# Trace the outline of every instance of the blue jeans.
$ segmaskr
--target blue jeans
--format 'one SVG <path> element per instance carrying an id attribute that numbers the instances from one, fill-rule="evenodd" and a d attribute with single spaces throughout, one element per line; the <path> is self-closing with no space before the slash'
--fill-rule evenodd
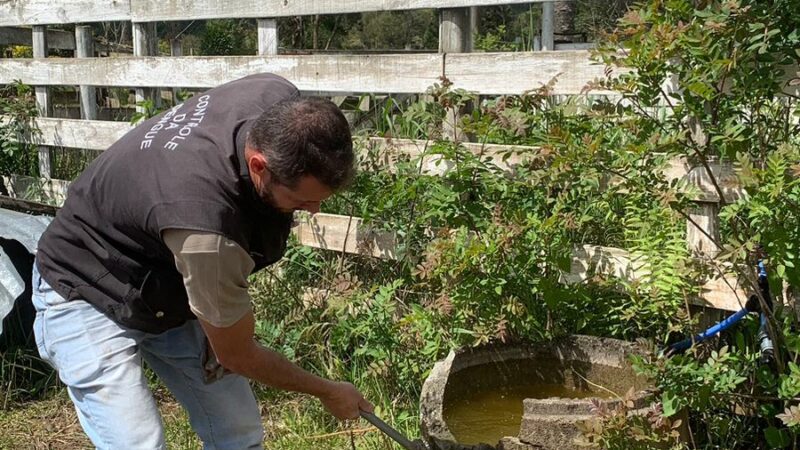
<path id="1" fill-rule="evenodd" d="M 207 339 L 197 321 L 190 321 L 182 326 L 157 335 L 125 328 L 117 324 L 90 304 L 82 300 L 67 301 L 53 290 L 41 277 L 34 263 L 33 280 L 33 303 L 37 311 L 34 330 L 40 356 L 57 370 L 76 408 L 79 420 L 85 432 L 98 449 L 166 449 L 162 420 L 142 368 L 142 359 L 148 364 L 188 412 L 191 425 L 204 444 L 204 449 L 261 449 L 263 438 L 260 410 L 246 378 L 230 373 L 210 384 L 205 384 L 202 363 Z"/>

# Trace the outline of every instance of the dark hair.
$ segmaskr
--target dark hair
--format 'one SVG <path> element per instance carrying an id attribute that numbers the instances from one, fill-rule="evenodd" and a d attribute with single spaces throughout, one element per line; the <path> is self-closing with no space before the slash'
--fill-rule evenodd
<path id="1" fill-rule="evenodd" d="M 261 152 L 267 157 L 268 168 L 279 183 L 293 188 L 301 177 L 307 175 L 313 176 L 329 188 L 337 190 L 351 182 L 355 172 L 352 139 L 348 122 L 338 107 L 329 100 L 318 98 L 293 97 L 275 104 L 259 116 L 250 131 L 247 140 L 249 145 Z"/>

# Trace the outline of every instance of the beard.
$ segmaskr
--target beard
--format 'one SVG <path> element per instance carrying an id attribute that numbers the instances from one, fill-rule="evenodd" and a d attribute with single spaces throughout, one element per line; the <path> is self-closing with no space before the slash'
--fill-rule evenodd
<path id="1" fill-rule="evenodd" d="M 272 189 L 275 184 L 274 182 L 270 181 L 265 184 L 261 184 L 256 190 L 258 195 L 263 202 L 270 207 L 284 214 L 293 214 L 294 209 L 289 209 L 283 208 L 278 205 Z"/>

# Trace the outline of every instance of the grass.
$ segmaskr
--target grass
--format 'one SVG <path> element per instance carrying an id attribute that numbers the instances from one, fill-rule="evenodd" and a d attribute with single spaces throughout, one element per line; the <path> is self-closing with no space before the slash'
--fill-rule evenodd
<path id="1" fill-rule="evenodd" d="M 89 449 L 93 447 L 83 432 L 65 388 L 55 381 L 54 373 L 45 369 L 37 370 L 31 362 L 39 358 L 25 355 L 33 351 L 29 349 L 0 353 L 5 383 L 0 386 L 0 397 L 11 400 L 0 405 L 0 449 Z M 261 406 L 261 414 L 265 430 L 265 450 L 355 449 L 360 450 L 390 450 L 396 447 L 376 429 L 364 421 L 338 422 L 324 410 L 319 401 L 313 397 L 270 389 L 262 385 L 256 385 L 254 390 Z M 164 423 L 167 442 L 170 449 L 188 450 L 201 448 L 202 444 L 190 426 L 186 412 L 163 385 L 148 371 L 151 389 L 159 406 Z M 377 407 L 377 414 L 412 438 L 418 435 L 416 415 L 417 405 L 408 405 L 403 412 L 386 389 L 381 387 L 379 379 L 367 386 L 359 386 Z M 26 391 L 20 388 L 38 378 L 41 385 L 35 390 Z M 14 383 L 11 374 L 18 373 L 23 376 Z"/>
<path id="2" fill-rule="evenodd" d="M 264 416 L 266 433 L 265 450 L 291 449 L 300 450 L 325 449 L 352 449 L 354 444 L 357 450 L 390 450 L 395 448 L 390 440 L 376 429 L 364 421 L 356 421 L 334 424 L 317 401 L 306 397 L 294 396 L 271 407 Z M 407 422 L 394 424 L 408 434 L 417 433 L 416 427 Z M 387 420 L 395 422 L 387 416 Z"/>
<path id="3" fill-rule="evenodd" d="M 91 448 L 90 443 L 80 428 L 75 412 L 65 390 L 63 389 L 45 400 L 26 402 L 0 412 L 0 449 L 71 449 Z"/>
<path id="4" fill-rule="evenodd" d="M 291 450 L 351 449 L 354 442 L 356 450 L 389 450 L 398 448 L 377 430 L 363 420 L 339 424 L 329 416 L 315 399 L 306 396 L 282 393 L 272 393 L 260 396 L 265 434 L 265 450 Z M 44 400 L 25 402 L 5 410 L 0 410 L 0 449 L 89 449 L 93 448 L 83 432 L 65 389 L 61 388 Z M 154 391 L 165 425 L 166 439 L 170 449 L 188 450 L 201 448 L 201 443 L 189 425 L 188 418 L 184 410 L 164 388 L 158 387 Z M 414 420 L 408 420 L 409 415 L 402 415 L 407 419 L 399 421 L 394 420 L 388 411 L 383 411 L 384 418 L 410 436 L 414 437 L 418 431 Z"/>

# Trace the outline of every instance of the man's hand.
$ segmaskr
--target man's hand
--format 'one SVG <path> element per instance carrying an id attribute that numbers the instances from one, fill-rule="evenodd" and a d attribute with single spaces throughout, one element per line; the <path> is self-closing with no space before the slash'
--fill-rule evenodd
<path id="1" fill-rule="evenodd" d="M 352 384 L 345 382 L 332 382 L 327 392 L 318 397 L 328 411 L 339 420 L 356 419 L 359 417 L 359 410 L 363 410 L 367 412 L 373 412 L 374 408 L 372 404 L 365 399 L 362 395 Z"/>

